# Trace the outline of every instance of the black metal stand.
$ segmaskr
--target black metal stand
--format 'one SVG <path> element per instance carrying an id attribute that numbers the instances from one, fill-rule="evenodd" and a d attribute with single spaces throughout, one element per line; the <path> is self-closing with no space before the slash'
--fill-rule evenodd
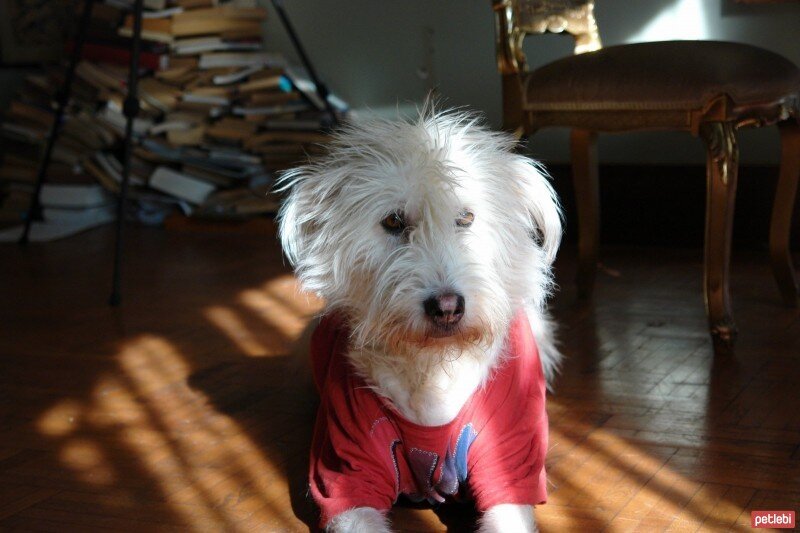
<path id="1" fill-rule="evenodd" d="M 123 230 L 125 207 L 128 192 L 132 146 L 133 123 L 139 111 L 138 88 L 138 74 L 141 44 L 141 33 L 143 6 L 143 0 L 135 0 L 133 8 L 134 23 L 133 28 L 132 47 L 126 97 L 123 110 L 126 117 L 126 124 L 123 148 L 123 164 L 122 181 L 117 206 L 116 232 L 111 294 L 109 304 L 117 307 L 121 302 L 121 277 L 124 236 Z M 39 167 L 33 195 L 19 243 L 23 245 L 28 243 L 31 224 L 35 221 L 43 219 L 40 201 L 41 192 L 51 160 L 53 148 L 59 136 L 65 110 L 69 102 L 76 67 L 80 59 L 93 6 L 95 0 L 85 0 L 83 12 L 79 24 L 74 47 L 63 86 L 57 95 L 57 109 L 55 118 L 48 136 L 44 153 Z"/>
<path id="2" fill-rule="evenodd" d="M 20 246 L 28 243 L 30 228 L 33 221 L 43 221 L 40 202 L 41 191 L 51 159 L 55 143 L 60 133 L 64 113 L 70 98 L 75 69 L 80 59 L 87 29 L 95 0 L 86 0 L 80 21 L 73 51 L 66 73 L 64 84 L 56 95 L 57 107 L 56 114 L 48 135 L 44 153 L 39 165 L 34 191 L 25 221 L 24 229 L 19 241 Z"/>
<path id="3" fill-rule="evenodd" d="M 129 72 L 127 89 L 127 96 L 124 102 L 123 110 L 126 117 L 126 125 L 124 143 L 122 182 L 118 199 L 117 210 L 115 249 L 112 282 L 112 290 L 109 302 L 110 306 L 118 306 L 121 302 L 121 278 L 123 247 L 123 230 L 125 214 L 125 205 L 128 192 L 132 146 L 133 125 L 139 111 L 138 84 L 138 76 L 141 42 L 141 33 L 143 6 L 143 0 L 135 0 L 133 14 L 134 19 L 131 58 L 129 66 Z"/>
<path id="4" fill-rule="evenodd" d="M 293 45 L 297 52 L 312 81 L 315 85 L 317 93 L 322 100 L 326 110 L 330 116 L 333 128 L 338 125 L 338 117 L 333 107 L 328 99 L 329 91 L 326 85 L 320 81 L 298 37 L 296 32 L 289 19 L 283 4 L 283 0 L 272 0 L 272 4 L 278 14 L 280 19 L 291 40 Z"/>

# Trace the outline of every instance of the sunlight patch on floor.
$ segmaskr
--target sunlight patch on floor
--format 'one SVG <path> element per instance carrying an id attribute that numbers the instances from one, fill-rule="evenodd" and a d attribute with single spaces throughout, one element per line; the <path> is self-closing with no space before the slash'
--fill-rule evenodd
<path id="1" fill-rule="evenodd" d="M 68 440 L 60 450 L 59 458 L 66 467 L 78 474 L 83 482 L 93 485 L 110 486 L 117 480 L 114 471 L 100 445 L 93 440 L 86 438 L 76 438 Z"/>
<path id="2" fill-rule="evenodd" d="M 66 399 L 57 403 L 41 415 L 36 422 L 36 426 L 39 432 L 46 436 L 53 437 L 62 437 L 68 435 L 74 431 L 79 423 L 84 411 L 84 405 L 80 402 L 70 399 Z"/>
<path id="3" fill-rule="evenodd" d="M 121 372 L 103 376 L 97 381 L 91 399 L 86 403 L 68 400 L 57 403 L 36 421 L 37 430 L 58 442 L 60 463 L 86 485 L 113 490 L 121 501 L 136 499 L 137 488 L 128 486 L 124 471 L 134 469 L 137 479 L 150 479 L 153 489 L 148 498 L 160 502 L 175 515 L 173 519 L 195 530 L 247 530 L 259 524 L 270 524 L 279 529 L 298 529 L 299 521 L 294 517 L 288 499 L 289 490 L 283 469 L 269 457 L 269 452 L 256 445 L 248 432 L 226 414 L 218 412 L 202 392 L 191 389 L 187 381 L 192 370 L 180 352 L 168 340 L 152 335 L 144 335 L 125 342 L 116 357 Z M 210 312 L 216 324 L 241 329 L 240 325 L 230 322 L 230 316 L 221 308 Z M 247 355 L 265 353 L 252 340 L 247 338 L 236 344 Z"/>
<path id="4" fill-rule="evenodd" d="M 204 312 L 205 317 L 234 343 L 244 355 L 251 357 L 259 357 L 271 355 L 271 350 L 264 344 L 259 341 L 255 334 L 249 330 L 235 312 L 229 308 L 221 306 L 214 306 L 206 309 Z"/>
<path id="5" fill-rule="evenodd" d="M 745 510 L 741 501 L 728 499 L 720 487 L 690 479 L 670 468 L 670 461 L 678 448 L 630 442 L 600 428 L 585 427 L 585 433 L 574 425 L 565 431 L 556 425 L 550 429 L 551 439 L 561 449 L 551 465 L 548 460 L 548 477 L 552 484 L 548 503 L 536 510 L 540 526 L 548 530 L 585 529 L 611 523 L 611 530 L 623 529 L 631 524 L 646 528 L 658 523 L 680 529 L 690 526 L 696 531 L 708 517 L 712 508 L 716 517 L 727 517 L 726 527 L 732 527 Z"/>
<path id="6" fill-rule="evenodd" d="M 238 294 L 236 308 L 232 305 L 217 305 L 206 308 L 203 313 L 207 319 L 240 349 L 243 354 L 249 357 L 259 357 L 285 354 L 290 351 L 292 342 L 298 338 L 312 316 L 321 310 L 321 301 L 312 295 L 300 292 L 298 284 L 293 276 L 287 275 L 273 279 L 258 288 L 246 289 Z M 263 323 L 264 330 L 243 320 L 241 309 L 245 309 L 249 318 L 256 317 Z M 274 345 L 276 336 L 285 340 L 281 345 Z M 267 335 L 274 344 L 270 345 L 263 341 Z"/>

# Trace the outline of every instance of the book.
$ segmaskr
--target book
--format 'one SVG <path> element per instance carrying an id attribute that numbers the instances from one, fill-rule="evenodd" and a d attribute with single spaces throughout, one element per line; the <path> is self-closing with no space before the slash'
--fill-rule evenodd
<path id="1" fill-rule="evenodd" d="M 225 188 L 231 187 L 237 184 L 240 180 L 199 166 L 188 164 L 183 164 L 181 170 L 182 172 L 187 175 L 207 182 L 215 186 Z"/>
<path id="2" fill-rule="evenodd" d="M 171 17 L 184 12 L 184 8 L 179 6 L 175 7 L 170 7 L 158 10 L 149 10 L 143 11 L 142 15 L 143 19 L 158 19 Z"/>
<path id="3" fill-rule="evenodd" d="M 192 94 L 198 96 L 211 96 L 222 97 L 230 99 L 234 94 L 234 89 L 230 87 L 218 86 L 196 86 L 189 92 L 184 94 Z"/>
<path id="4" fill-rule="evenodd" d="M 205 125 L 199 125 L 185 129 L 173 129 L 166 132 L 166 136 L 167 140 L 170 144 L 178 146 L 189 145 L 193 146 L 202 143 L 206 132 L 206 128 Z"/>
<path id="5" fill-rule="evenodd" d="M 182 101 L 191 104 L 199 104 L 211 106 L 225 106 L 231 103 L 231 99 L 223 96 L 218 96 L 193 93 L 184 93 L 182 96 Z"/>
<path id="6" fill-rule="evenodd" d="M 107 194 L 105 190 L 98 185 L 90 184 L 58 184 L 44 183 L 41 190 L 40 197 L 40 205 L 47 207 L 78 208 L 86 208 L 107 205 L 113 202 L 113 198 Z"/>
<path id="7" fill-rule="evenodd" d="M 226 140 L 237 141 L 241 141 L 250 137 L 256 133 L 257 127 L 255 124 L 244 121 L 244 120 L 231 117 L 226 117 L 214 123 L 206 128 L 206 133 L 209 137 Z"/>
<path id="8" fill-rule="evenodd" d="M 209 34 L 220 34 L 225 37 L 233 39 L 238 38 L 255 38 L 260 37 L 262 29 L 260 20 L 236 18 L 205 18 L 186 20 L 176 18 L 171 21 L 171 26 L 169 32 L 164 32 L 170 34 L 174 37 L 185 37 Z M 154 20 L 164 20 L 162 19 L 151 19 Z"/>
<path id="9" fill-rule="evenodd" d="M 310 146 L 304 143 L 292 142 L 272 142 L 274 143 L 265 144 L 254 147 L 253 150 L 263 155 L 287 155 L 298 156 L 309 152 Z"/>
<path id="10" fill-rule="evenodd" d="M 41 127 L 49 129 L 52 125 L 54 115 L 50 109 L 40 107 L 18 100 L 13 100 L 6 114 L 6 117 L 23 121 L 34 123 Z"/>
<path id="11" fill-rule="evenodd" d="M 267 18 L 267 10 L 260 7 L 241 7 L 229 5 L 220 5 L 214 7 L 185 10 L 173 17 L 173 22 L 178 24 L 200 21 L 226 19 L 256 21 L 261 21 Z"/>
<path id="12" fill-rule="evenodd" d="M 174 30 L 171 18 L 142 18 L 141 35 L 143 39 L 153 41 L 170 44 L 174 39 Z M 119 35 L 125 37 L 133 37 L 133 15 L 126 15 L 123 24 L 118 30 Z"/>
<path id="13" fill-rule="evenodd" d="M 63 141 L 59 140 L 54 147 L 52 155 L 52 160 L 57 161 L 72 166 L 78 165 L 83 156 L 82 154 L 64 145 Z"/>
<path id="14" fill-rule="evenodd" d="M 115 218 L 115 203 L 111 202 L 107 204 L 85 208 L 77 208 L 43 207 L 43 220 L 49 223 L 65 222 L 71 223 L 88 219 L 105 218 L 110 216 L 111 219 Z"/>
<path id="15" fill-rule="evenodd" d="M 276 212 L 279 206 L 278 199 L 265 193 L 260 194 L 247 189 L 237 189 L 226 191 L 219 191 L 211 195 L 207 200 L 193 215 L 202 217 L 234 219 L 252 215 L 272 213 Z"/>
<path id="16" fill-rule="evenodd" d="M 234 67 L 219 67 L 217 68 L 202 70 L 194 70 L 194 77 L 188 82 L 184 84 L 182 88 L 185 90 L 190 90 L 198 87 L 213 86 L 213 77 L 217 75 L 223 75 L 235 72 L 236 68 Z"/>
<path id="17" fill-rule="evenodd" d="M 109 147 L 119 139 L 114 130 L 106 126 L 101 122 L 97 120 L 95 116 L 88 110 L 84 110 L 70 117 L 68 122 L 76 123 L 86 134 L 95 136 L 98 140 L 101 147 Z"/>
<path id="18" fill-rule="evenodd" d="M 118 194 L 120 190 L 120 184 L 116 181 L 92 159 L 85 159 L 82 164 L 91 177 L 93 177 L 98 184 L 102 186 L 105 190 L 113 194 Z"/>
<path id="19" fill-rule="evenodd" d="M 259 124 L 261 128 L 268 130 L 291 130 L 314 131 L 318 131 L 327 126 L 327 122 L 318 117 L 316 118 L 308 118 L 270 119 L 263 121 Z"/>
<path id="20" fill-rule="evenodd" d="M 198 61 L 199 61 L 197 57 L 179 57 L 174 55 L 170 57 L 169 64 L 171 68 L 181 68 L 196 69 L 198 66 Z"/>
<path id="21" fill-rule="evenodd" d="M 246 153 L 238 149 L 224 148 L 212 149 L 208 153 L 209 161 L 225 166 L 236 167 L 253 167 L 255 171 L 260 162 L 260 157 Z"/>
<path id="22" fill-rule="evenodd" d="M 205 123 L 205 117 L 201 114 L 197 113 L 179 112 L 173 112 L 165 115 L 162 122 L 153 125 L 149 131 L 149 135 L 158 135 L 171 130 L 187 130 Z"/>
<path id="23" fill-rule="evenodd" d="M 46 130 L 43 128 L 35 126 L 27 126 L 19 124 L 7 122 L 4 122 L 0 127 L 0 133 L 9 138 L 20 140 L 31 143 L 37 144 L 44 140 L 46 135 Z"/>
<path id="24" fill-rule="evenodd" d="M 81 117 L 72 117 L 63 123 L 59 138 L 59 142 L 63 141 L 65 145 L 70 146 L 81 152 L 98 150 L 107 147 L 108 143 L 98 133 L 94 128 L 89 127 Z"/>
<path id="25" fill-rule="evenodd" d="M 274 67 L 283 68 L 286 64 L 285 58 L 280 54 L 265 52 L 219 52 L 215 53 L 201 54 L 198 66 L 201 69 L 206 69 L 224 67 L 237 67 L 241 68 L 245 67 L 256 66 Z"/>
<path id="26" fill-rule="evenodd" d="M 173 42 L 174 38 L 170 33 L 166 33 L 149 30 L 142 30 L 141 33 L 142 40 L 151 41 L 169 44 Z M 133 37 L 133 32 L 132 28 L 120 27 L 118 31 L 120 36 L 129 37 Z"/>
<path id="27" fill-rule="evenodd" d="M 184 9 L 196 9 L 200 7 L 211 7 L 216 5 L 219 3 L 218 0 L 172 0 L 172 3 Z"/>
<path id="28" fill-rule="evenodd" d="M 101 207 L 69 211 L 50 208 L 43 209 L 43 222 L 35 221 L 31 225 L 28 237 L 31 242 L 46 242 L 74 235 L 90 229 L 110 223 L 116 218 L 116 212 L 110 205 Z M 14 242 L 20 239 L 24 227 L 20 225 L 0 231 L 0 242 Z"/>
<path id="29" fill-rule="evenodd" d="M 275 105 L 279 105 L 300 100 L 302 96 L 297 92 L 294 91 L 290 92 L 267 92 L 248 94 L 242 96 L 243 103 L 242 107 L 261 107 Z"/>
<path id="30" fill-rule="evenodd" d="M 164 166 L 158 166 L 151 176 L 149 182 L 150 187 L 195 204 L 202 204 L 211 193 L 215 190 L 214 186 L 208 183 L 197 179 Z"/>
<path id="31" fill-rule="evenodd" d="M 246 140 L 245 143 L 245 148 L 253 148 L 261 144 L 278 142 L 321 143 L 328 141 L 330 137 L 324 133 L 303 131 L 287 130 L 289 131 L 271 131 L 263 132 Z"/>
<path id="32" fill-rule="evenodd" d="M 36 166 L 26 166 L 14 165 L 4 162 L 2 166 L 0 166 L 0 180 L 7 182 L 11 182 L 33 184 L 35 181 L 38 173 Z"/>
<path id="33" fill-rule="evenodd" d="M 218 0 L 172 0 L 174 4 L 185 9 L 193 9 L 205 7 L 210 7 L 214 6 L 218 4 Z"/>
<path id="34" fill-rule="evenodd" d="M 197 71 L 192 67 L 171 67 L 169 68 L 155 73 L 156 78 L 164 82 L 180 88 L 187 85 L 198 78 Z M 171 62 L 174 60 L 172 57 Z"/>
<path id="35" fill-rule="evenodd" d="M 139 98 L 145 101 L 151 105 L 164 112 L 169 112 L 175 108 L 181 96 L 181 90 L 173 86 L 161 82 L 154 78 L 144 78 L 139 81 L 138 87 L 139 91 Z"/>
<path id="36" fill-rule="evenodd" d="M 101 65 L 87 61 L 81 61 L 77 66 L 75 72 L 78 77 L 84 80 L 91 85 L 103 91 L 119 92 L 124 90 L 127 84 L 127 68 L 123 67 L 117 67 L 107 64 Z"/>
<path id="37" fill-rule="evenodd" d="M 97 117 L 104 121 L 116 130 L 119 134 L 123 135 L 126 127 L 127 118 L 122 114 L 121 107 L 109 101 L 103 109 L 102 109 Z M 142 117 L 143 118 L 136 117 L 133 123 L 133 132 L 138 136 L 144 136 L 154 123 L 153 120 Z"/>
<path id="38" fill-rule="evenodd" d="M 116 157 L 111 154 L 100 152 L 94 154 L 93 159 L 106 175 L 117 184 L 121 184 L 122 182 L 123 165 Z M 139 186 L 144 185 L 144 180 L 140 177 L 135 175 L 132 170 L 129 176 L 129 184 Z"/>
<path id="39" fill-rule="evenodd" d="M 262 67 L 258 65 L 254 65 L 240 69 L 233 67 L 230 72 L 217 74 L 213 75 L 211 79 L 212 83 L 216 85 L 227 85 L 239 82 L 246 79 L 253 74 L 260 71 Z"/>
<path id="40" fill-rule="evenodd" d="M 146 9 L 153 10 L 164 10 L 167 6 L 168 0 L 143 0 L 143 5 Z M 104 0 L 106 4 L 118 7 L 130 11 L 134 6 L 134 0 Z"/>
<path id="41" fill-rule="evenodd" d="M 157 33 L 172 34 L 173 28 L 173 22 L 172 18 L 142 18 L 142 31 L 157 32 Z M 129 14 L 125 16 L 122 27 L 128 29 L 132 30 L 134 22 L 134 18 L 132 14 Z"/>
<path id="42" fill-rule="evenodd" d="M 128 46 L 118 46 L 110 44 L 94 42 L 85 42 L 81 51 L 81 58 L 90 62 L 111 63 L 127 67 L 130 63 L 131 53 L 131 48 Z M 162 70 L 168 68 L 170 56 L 165 52 L 160 53 L 146 50 L 140 50 L 139 63 L 140 67 L 153 70 Z M 68 41 L 66 47 L 66 53 L 71 55 L 74 45 L 74 41 Z"/>
<path id="43" fill-rule="evenodd" d="M 307 103 L 298 101 L 299 102 L 290 102 L 282 105 L 278 105 L 258 107 L 245 107 L 237 106 L 233 107 L 232 111 L 235 115 L 246 116 L 254 115 L 261 116 L 278 115 L 300 111 L 307 110 L 309 106 Z"/>
<path id="44" fill-rule="evenodd" d="M 291 90 L 291 82 L 284 75 L 278 75 L 274 76 L 258 78 L 242 83 L 238 87 L 238 92 L 241 94 L 247 94 L 249 93 L 275 89 L 280 91 L 287 92 Z"/>
<path id="45" fill-rule="evenodd" d="M 260 51 L 262 47 L 261 41 L 249 41 L 245 40 L 235 41 L 226 41 L 218 36 L 209 36 L 207 37 L 178 39 L 173 42 L 172 51 L 178 55 L 190 55 L 220 51 Z"/>

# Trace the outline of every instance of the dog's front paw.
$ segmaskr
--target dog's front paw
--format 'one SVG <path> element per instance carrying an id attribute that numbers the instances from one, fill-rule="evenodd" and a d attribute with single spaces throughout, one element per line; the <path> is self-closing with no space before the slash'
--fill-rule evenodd
<path id="1" fill-rule="evenodd" d="M 479 533 L 534 533 L 538 531 L 534 516 L 533 507 L 528 505 L 502 504 L 490 508 L 483 516 L 480 522 Z"/>
<path id="2" fill-rule="evenodd" d="M 329 533 L 391 533 L 388 521 L 384 514 L 373 508 L 367 507 L 359 507 L 344 512 L 334 517 L 330 522 L 326 529 Z"/>

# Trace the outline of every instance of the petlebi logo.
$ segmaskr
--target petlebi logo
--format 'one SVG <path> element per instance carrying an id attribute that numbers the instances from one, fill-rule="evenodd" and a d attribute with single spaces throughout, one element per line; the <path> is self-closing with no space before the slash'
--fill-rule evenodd
<path id="1" fill-rule="evenodd" d="M 751 511 L 751 528 L 792 529 L 794 529 L 796 522 L 795 515 L 795 511 L 768 511 Z"/>

